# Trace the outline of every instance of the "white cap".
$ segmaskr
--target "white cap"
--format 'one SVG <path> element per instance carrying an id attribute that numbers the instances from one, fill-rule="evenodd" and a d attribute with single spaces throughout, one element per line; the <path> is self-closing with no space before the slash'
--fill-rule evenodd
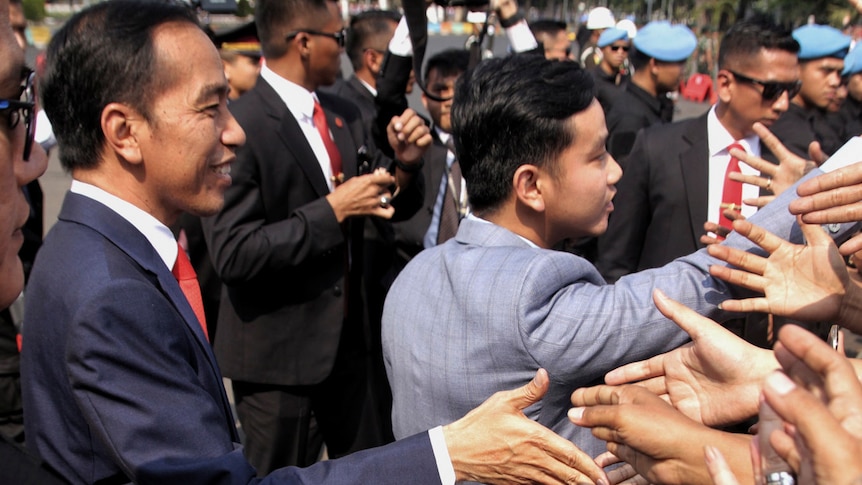
<path id="1" fill-rule="evenodd" d="M 588 12 L 587 29 L 591 30 L 611 28 L 615 26 L 615 20 L 613 15 L 609 9 L 605 7 L 597 7 Z"/>
<path id="2" fill-rule="evenodd" d="M 618 28 L 626 31 L 629 39 L 635 39 L 637 32 L 637 28 L 635 24 L 632 20 L 628 19 L 623 19 L 616 23 L 616 28 Z"/>

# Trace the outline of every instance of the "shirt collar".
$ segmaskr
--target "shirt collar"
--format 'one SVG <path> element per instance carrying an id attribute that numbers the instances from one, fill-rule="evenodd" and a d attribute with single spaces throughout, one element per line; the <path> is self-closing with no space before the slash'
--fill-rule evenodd
<path id="1" fill-rule="evenodd" d="M 357 80 L 376 98 L 377 94 L 377 92 L 376 88 L 370 85 L 370 84 L 358 77 L 357 76 Z"/>
<path id="2" fill-rule="evenodd" d="M 77 180 L 73 180 L 70 188 L 71 192 L 87 197 L 104 205 L 115 212 L 135 227 L 149 242 L 169 269 L 173 267 L 177 257 L 178 249 L 177 243 L 170 229 L 150 214 L 134 205 L 109 193 L 99 187 Z"/>
<path id="3" fill-rule="evenodd" d="M 717 116 L 716 111 L 716 105 L 712 105 L 707 116 L 708 149 L 710 157 L 718 156 L 722 151 L 727 152 L 730 145 L 737 141 L 744 148 L 746 152 L 760 157 L 760 141 L 758 136 L 754 134 L 739 140 L 734 139 L 727 129 L 722 125 Z"/>
<path id="4" fill-rule="evenodd" d="M 272 87 L 294 116 L 298 120 L 313 118 L 313 112 L 316 95 L 303 87 L 284 78 L 273 71 L 264 64 L 261 69 L 261 77 Z"/>

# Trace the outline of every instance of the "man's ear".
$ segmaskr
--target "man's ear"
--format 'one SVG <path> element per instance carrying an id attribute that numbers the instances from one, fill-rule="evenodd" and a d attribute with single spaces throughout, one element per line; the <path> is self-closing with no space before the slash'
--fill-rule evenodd
<path id="1" fill-rule="evenodd" d="M 716 92 L 720 100 L 725 104 L 730 102 L 732 96 L 731 93 L 731 86 L 730 73 L 724 70 L 720 70 L 717 75 L 716 82 Z"/>
<path id="2" fill-rule="evenodd" d="M 118 157 L 132 164 L 138 164 L 142 162 L 142 156 L 139 139 L 146 124 L 144 118 L 129 106 L 119 103 L 110 103 L 103 110 L 101 116 L 101 128 L 105 137 L 105 142 L 108 148 L 116 153 Z"/>
<path id="3" fill-rule="evenodd" d="M 655 58 L 650 58 L 648 65 L 649 72 L 654 76 L 658 76 L 658 60 L 657 62 Z"/>
<path id="4" fill-rule="evenodd" d="M 384 55 L 374 49 L 369 48 L 364 50 L 363 57 L 363 62 L 366 67 L 370 72 L 376 76 L 380 71 Z"/>
<path id="5" fill-rule="evenodd" d="M 545 208 L 544 196 L 542 192 L 542 186 L 543 182 L 540 177 L 541 173 L 540 169 L 533 165 L 525 164 L 518 167 L 513 177 L 513 190 L 518 201 L 523 205 L 528 207 L 536 212 L 543 212 Z"/>

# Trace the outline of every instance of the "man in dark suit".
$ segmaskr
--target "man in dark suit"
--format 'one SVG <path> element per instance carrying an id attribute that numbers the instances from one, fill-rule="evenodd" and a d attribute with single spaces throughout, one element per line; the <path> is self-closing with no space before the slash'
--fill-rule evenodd
<path id="1" fill-rule="evenodd" d="M 53 38 L 43 93 L 46 110 L 55 121 L 62 164 L 73 173 L 73 187 L 35 265 L 31 281 L 23 369 L 28 445 L 72 483 L 134 483 L 173 484 L 257 483 L 256 473 L 243 456 L 218 367 L 207 342 L 194 292 L 194 275 L 185 280 L 189 264 L 167 228 L 184 210 L 199 215 L 212 214 L 222 206 L 236 146 L 244 142 L 244 133 L 227 109 L 228 88 L 217 51 L 197 24 L 194 13 L 176 5 L 117 0 L 99 4 L 73 17 Z M 308 469 L 280 469 L 261 483 L 435 484 L 467 479 L 504 483 L 535 476 L 576 477 L 580 467 L 594 480 L 607 477 L 571 444 L 524 417 L 521 409 L 536 402 L 548 388 L 548 376 L 543 370 L 529 387 L 498 395 L 459 422 L 371 451 L 321 463 Z M 27 163 L 24 113 L 32 113 L 32 98 L 4 109 L 0 149 L 15 156 L 0 158 L 0 226 L 9 237 L 0 238 L 0 305 L 7 305 L 21 289 L 23 276 L 16 254 L 21 238 L 15 234 L 28 212 L 19 188 L 44 170 L 46 160 L 33 157 Z M 0 106 L 21 97 L 21 57 L 1 56 L 0 65 Z M 510 444 L 517 450 L 514 461 L 488 466 L 488 456 L 511 456 Z"/>
<path id="2" fill-rule="evenodd" d="M 345 49 L 354 72 L 346 81 L 337 82 L 330 87 L 323 87 L 321 91 L 330 92 L 353 101 L 359 108 L 366 126 L 371 129 L 377 111 L 375 103 L 377 77 L 380 71 L 387 48 L 400 19 L 400 15 L 395 11 L 369 10 L 358 14 L 351 19 Z"/>
<path id="3" fill-rule="evenodd" d="M 238 416 L 245 432 L 247 457 L 262 474 L 285 465 L 309 465 L 318 459 L 321 442 L 311 439 L 311 418 L 315 418 L 330 457 L 342 456 L 352 449 L 362 414 L 366 387 L 362 283 L 364 216 L 386 218 L 410 216 L 421 204 L 421 190 L 411 179 L 421 168 L 421 155 L 432 139 L 423 120 L 410 110 L 390 122 L 387 133 L 396 161 L 383 157 L 368 137 L 359 109 L 351 101 L 316 90 L 335 81 L 346 36 L 337 2 L 330 0 L 258 1 L 255 18 L 266 62 L 256 87 L 229 107 L 248 136 L 248 144 L 238 150 L 232 185 L 226 192 L 224 209 L 203 224 L 213 261 L 224 283 L 215 351 L 224 375 L 232 380 Z"/>
<path id="4" fill-rule="evenodd" d="M 641 132 L 629 157 L 622 164 L 623 170 L 607 232 L 599 238 L 597 266 L 606 280 L 612 282 L 629 273 L 660 266 L 703 247 L 700 241 L 706 220 L 719 223 L 726 169 L 731 158 L 728 146 L 737 141 L 747 153 L 760 154 L 760 141 L 751 126 L 756 122 L 769 125 L 788 109 L 789 97 L 799 90 L 796 53 L 800 47 L 788 32 L 764 21 L 739 22 L 731 28 L 722 41 L 717 82 L 719 97 L 717 104 L 704 116 L 672 124 L 653 127 Z M 757 186 L 743 188 L 743 198 L 758 197 Z M 750 215 L 756 209 L 746 205 L 744 215 Z"/>

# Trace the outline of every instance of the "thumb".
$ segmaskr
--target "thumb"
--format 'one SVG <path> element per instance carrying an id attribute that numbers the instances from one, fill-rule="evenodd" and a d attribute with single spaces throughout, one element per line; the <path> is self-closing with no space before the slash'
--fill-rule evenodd
<path id="1" fill-rule="evenodd" d="M 654 302 L 659 310 L 663 315 L 671 320 L 689 335 L 694 342 L 701 338 L 710 330 L 720 326 L 711 320 L 700 315 L 684 305 L 676 301 L 671 299 L 661 290 L 655 289 L 653 293 Z"/>
<path id="2" fill-rule="evenodd" d="M 518 389 L 511 391 L 512 395 L 511 403 L 519 409 L 523 409 L 539 401 L 549 389 L 549 377 L 545 369 L 540 368 L 532 380 L 524 386 Z"/>

